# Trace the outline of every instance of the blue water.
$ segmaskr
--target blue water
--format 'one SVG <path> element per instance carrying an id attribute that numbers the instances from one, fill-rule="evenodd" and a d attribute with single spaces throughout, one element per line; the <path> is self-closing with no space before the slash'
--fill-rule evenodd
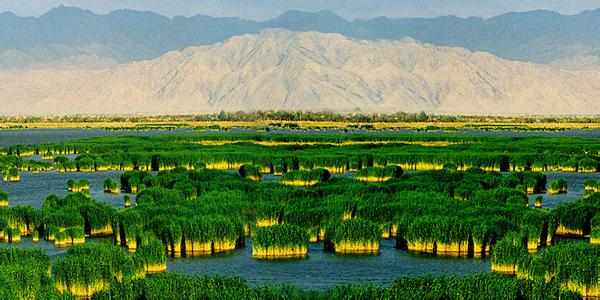
<path id="1" fill-rule="evenodd" d="M 345 284 L 354 283 L 380 285 L 387 285 L 402 276 L 431 274 L 435 275 L 450 274 L 463 275 L 480 272 L 489 272 L 490 268 L 489 260 L 481 259 L 457 258 L 445 258 L 426 255 L 411 254 L 394 248 L 394 242 L 390 240 L 381 241 L 381 250 L 379 256 L 343 256 L 323 251 L 321 244 L 313 244 L 309 249 L 309 257 L 301 260 L 272 261 L 256 260 L 251 256 L 251 241 L 247 241 L 246 247 L 229 254 L 203 258 L 177 259 L 171 259 L 168 264 L 168 271 L 191 274 L 240 276 L 253 285 L 260 285 L 278 283 L 284 283 L 307 289 L 323 289 Z"/>
<path id="2" fill-rule="evenodd" d="M 23 172 L 21 175 L 21 182 L 15 183 L 8 183 L 0 180 L 0 188 L 9 194 L 9 205 L 13 206 L 18 205 L 27 205 L 35 207 L 41 207 L 43 201 L 48 195 L 53 194 L 62 197 L 68 194 L 67 187 L 67 181 L 70 179 L 78 180 L 85 179 L 90 182 L 90 195 L 96 200 L 110 204 L 115 207 L 122 207 L 124 194 L 106 194 L 103 190 L 103 183 L 106 178 L 111 178 L 119 183 L 121 172 L 76 173 L 59 173 L 55 172 L 37 173 Z M 129 196 L 134 199 L 134 195 Z"/>
<path id="3" fill-rule="evenodd" d="M 584 196 L 584 182 L 589 179 L 600 180 L 600 173 L 592 173 L 588 174 L 584 173 L 545 173 L 547 177 L 548 183 L 556 179 L 562 178 L 566 180 L 568 184 L 568 193 L 564 194 L 552 195 L 546 193 L 538 195 L 529 195 L 530 205 L 533 206 L 535 199 L 539 196 L 544 196 L 543 206 L 547 208 L 553 208 L 562 203 L 576 201 Z"/>

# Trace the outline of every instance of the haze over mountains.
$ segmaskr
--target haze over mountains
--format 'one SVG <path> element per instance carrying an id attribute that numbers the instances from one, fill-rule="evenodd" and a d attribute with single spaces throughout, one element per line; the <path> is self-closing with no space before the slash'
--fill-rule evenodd
<path id="1" fill-rule="evenodd" d="M 129 9 L 155 12 L 169 16 L 188 16 L 199 14 L 214 16 L 238 16 L 242 18 L 254 20 L 265 20 L 273 18 L 289 10 L 314 11 L 321 10 L 330 10 L 341 16 L 352 19 L 360 18 L 364 19 L 377 17 L 382 15 L 392 17 L 432 17 L 449 15 L 490 17 L 509 12 L 519 12 L 543 9 L 560 12 L 564 14 L 574 14 L 599 7 L 597 0 L 578 0 L 574 1 L 554 0 L 404 0 L 330 0 L 326 1 L 316 0 L 257 0 L 251 1 L 229 0 L 147 0 L 143 1 L 137 0 L 4 0 L 0 2 L 0 11 L 11 11 L 23 16 L 38 16 L 61 4 L 89 9 L 99 13 L 106 13 L 120 9 Z"/>
<path id="2" fill-rule="evenodd" d="M 276 18 L 262 22 L 232 18 L 216 18 L 205 16 L 167 18 L 154 13 L 122 10 L 101 16 L 81 9 L 61 6 L 39 17 L 19 17 L 11 13 L 0 13 L 0 115 L 132 114 L 183 114 L 227 111 L 284 110 L 355 112 L 427 112 L 447 114 L 562 114 L 579 115 L 600 114 L 600 10 L 568 16 L 546 11 L 507 14 L 489 19 L 452 17 L 399 19 L 381 18 L 349 21 L 326 11 L 314 13 L 290 11 Z"/>
<path id="3" fill-rule="evenodd" d="M 338 34 L 298 33 L 282 30 L 266 30 L 257 35 L 245 35 L 232 38 L 222 43 L 170 52 L 156 59 L 98 68 L 77 67 L 69 68 L 51 68 L 0 72 L 0 97 L 3 102 L 0 113 L 12 115 L 120 114 L 135 113 L 161 114 L 267 110 L 299 110 L 351 112 L 417 112 L 421 111 L 456 114 L 588 114 L 600 112 L 600 72 L 593 70 L 583 71 L 565 70 L 552 66 L 503 60 L 487 53 L 428 45 L 413 40 L 391 41 L 369 41 L 352 39 Z"/>
<path id="4" fill-rule="evenodd" d="M 32 67 L 30 66 L 73 64 L 102 65 L 157 58 L 167 52 L 193 46 L 206 45 L 223 41 L 236 35 L 259 32 L 269 28 L 278 28 L 301 32 L 310 31 L 329 33 L 339 33 L 349 37 L 368 40 L 387 39 L 397 40 L 407 37 L 441 46 L 461 47 L 476 51 L 485 51 L 506 59 L 534 62 L 581 66 L 600 61 L 600 10 L 589 11 L 576 15 L 568 16 L 546 11 L 536 11 L 507 14 L 487 19 L 454 17 L 393 19 L 383 17 L 366 20 L 348 21 L 327 11 L 312 13 L 290 11 L 274 19 L 261 22 L 231 18 L 216 18 L 204 16 L 167 18 L 154 13 L 125 10 L 116 11 L 106 15 L 97 15 L 88 11 L 70 7 L 58 7 L 39 17 L 19 17 L 11 13 L 0 13 L 0 69 Z"/>

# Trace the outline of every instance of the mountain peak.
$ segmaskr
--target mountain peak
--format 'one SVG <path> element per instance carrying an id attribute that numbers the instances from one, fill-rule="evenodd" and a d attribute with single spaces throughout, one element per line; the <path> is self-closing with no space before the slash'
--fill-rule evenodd
<path id="1" fill-rule="evenodd" d="M 579 16 L 592 17 L 600 17 L 600 8 L 596 8 L 598 9 L 588 10 L 586 10 L 582 12 L 578 15 L 572 16 L 575 17 Z"/>
<path id="2" fill-rule="evenodd" d="M 0 54 L 0 68 L 20 68 L 51 63 L 79 63 L 81 57 L 105 59 L 109 61 L 127 62 L 155 58 L 168 52 L 194 46 L 207 45 L 224 41 L 234 36 L 256 33 L 268 28 L 281 28 L 297 32 L 338 33 L 351 38 L 367 40 L 389 39 L 398 40 L 408 37 L 433 45 L 462 47 L 475 51 L 485 51 L 506 59 L 543 63 L 559 63 L 575 57 L 600 57 L 600 10 L 588 11 L 578 15 L 566 16 L 544 10 L 508 14 L 490 19 L 451 17 L 427 18 L 381 18 L 349 21 L 328 10 L 309 12 L 290 10 L 272 20 L 260 21 L 205 16 L 179 17 L 169 18 L 149 12 L 130 10 L 121 10 L 106 14 L 95 14 L 89 11 L 63 5 L 57 7 L 40 17 L 19 17 L 9 13 L 0 15 L 0 48 L 22 51 L 19 56 L 25 59 L 15 60 L 13 56 Z"/>
<path id="3" fill-rule="evenodd" d="M 257 39 L 271 38 L 278 39 L 288 39 L 292 38 L 299 39 L 310 37 L 317 37 L 321 39 L 330 39 L 334 38 L 339 39 L 347 39 L 349 38 L 341 34 L 335 33 L 323 33 L 312 31 L 301 32 L 288 30 L 283 28 L 268 28 L 263 30 L 262 30 L 257 34 L 250 34 L 246 36 L 248 36 Z"/>
<path id="4" fill-rule="evenodd" d="M 359 109 L 364 112 L 427 112 L 453 114 L 497 115 L 518 114 L 587 114 L 600 113 L 600 72 L 562 71 L 553 67 L 503 60 L 489 54 L 475 53 L 459 48 L 438 47 L 425 44 L 382 40 L 374 41 L 354 40 L 341 35 L 312 32 L 297 33 L 284 30 L 267 30 L 257 34 L 232 38 L 225 43 L 202 47 L 189 48 L 184 52 L 169 53 L 156 59 L 93 70 L 84 68 L 39 70 L 32 72 L 0 72 L 0 81 L 3 85 L 0 97 L 9 101 L 0 110 L 0 114 L 120 114 L 137 113 L 166 114 L 269 110 L 350 112 Z"/>
<path id="5" fill-rule="evenodd" d="M 487 19 L 490 20 L 505 19 L 509 19 L 515 21 L 517 20 L 523 22 L 531 22 L 532 20 L 545 19 L 550 20 L 563 17 L 565 16 L 556 12 L 548 10 L 540 9 L 539 10 L 535 10 L 523 12 L 512 12 L 504 14 L 494 17 Z"/>
<path id="6" fill-rule="evenodd" d="M 17 15 L 10 11 L 6 11 L 4 12 L 0 12 L 0 18 L 10 17 L 11 18 L 16 18 L 17 16 Z"/>
<path id="7" fill-rule="evenodd" d="M 298 31 L 305 31 L 315 29 L 320 29 L 326 32 L 334 31 L 338 31 L 344 27 L 348 26 L 349 22 L 343 18 L 330 11 L 324 10 L 314 12 L 310 12 L 295 10 L 291 10 L 286 12 L 278 17 L 267 22 L 268 25 L 274 27 L 284 27 L 291 30 Z"/>
<path id="8" fill-rule="evenodd" d="M 346 20 L 333 12 L 329 10 L 321 10 L 312 12 L 308 11 L 296 10 L 288 10 L 275 19 L 304 19 L 325 18 L 329 18 L 341 20 Z"/>
<path id="9" fill-rule="evenodd" d="M 77 7 L 70 6 L 66 6 L 62 4 L 58 6 L 48 11 L 48 12 L 41 16 L 41 18 L 51 18 L 74 17 L 83 17 L 96 16 L 96 14 L 89 10 L 85 10 Z"/>

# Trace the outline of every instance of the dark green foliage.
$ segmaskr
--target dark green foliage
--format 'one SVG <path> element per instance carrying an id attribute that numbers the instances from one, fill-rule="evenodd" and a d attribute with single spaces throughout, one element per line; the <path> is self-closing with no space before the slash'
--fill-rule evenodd
<path id="1" fill-rule="evenodd" d="M 416 241 L 424 241 L 448 243 L 468 241 L 474 226 L 471 226 L 469 220 L 463 219 L 456 217 L 447 217 L 441 216 L 437 217 L 433 216 L 425 216 L 416 219 L 409 225 L 406 231 L 405 236 L 406 239 Z"/>
<path id="2" fill-rule="evenodd" d="M 344 241 L 357 242 L 378 242 L 381 237 L 381 230 L 378 225 L 370 221 L 362 219 L 353 219 L 350 220 L 332 224 L 333 228 L 328 232 L 333 233 L 330 239 L 335 243 Z"/>
<path id="3" fill-rule="evenodd" d="M 526 172 L 522 173 L 517 173 L 517 177 L 520 179 L 519 184 L 524 185 L 528 193 L 538 194 L 544 192 L 546 189 L 547 179 L 545 174 L 539 173 Z"/>
<path id="4" fill-rule="evenodd" d="M 137 192 L 143 189 L 143 185 L 145 177 L 149 175 L 148 173 L 144 172 L 133 171 L 129 171 L 124 173 L 121 177 L 121 189 L 127 193 Z"/>
<path id="5" fill-rule="evenodd" d="M 481 299 L 504 300 L 519 300 L 524 299 L 537 300 L 548 299 L 557 300 L 561 299 L 576 300 L 581 298 L 560 288 L 557 284 L 540 281 L 521 281 L 514 278 L 506 277 L 493 274 L 479 274 L 462 277 L 458 276 L 424 277 L 406 277 L 397 279 L 390 287 L 378 287 L 366 285 L 353 285 L 339 286 L 325 291 L 307 291 L 288 286 L 265 286 L 252 288 L 244 281 L 238 278 L 188 276 L 177 274 L 162 274 L 137 281 L 128 285 L 113 286 L 111 294 L 121 299 L 151 300 L 160 299 L 180 299 L 184 300 L 203 299 L 286 299 L 290 300 L 319 299 L 332 299 L 336 300 L 351 299 L 385 299 L 408 300 L 416 299 L 463 300 L 477 300 Z M 101 297 L 97 299 L 108 299 Z"/>
<path id="6" fill-rule="evenodd" d="M 90 184 L 88 180 L 84 179 L 80 180 L 81 181 L 76 181 L 70 178 L 67 182 L 67 188 L 69 192 L 84 193 L 88 193 L 90 189 Z"/>
<path id="7" fill-rule="evenodd" d="M 591 195 L 588 197 L 575 202 L 561 204 L 552 212 L 556 219 L 557 223 L 571 229 L 580 230 L 584 235 L 590 233 L 591 227 L 591 220 L 600 210 L 600 194 L 596 193 Z"/>
<path id="8" fill-rule="evenodd" d="M 202 277 L 168 274 L 136 279 L 132 275 L 141 271 L 141 263 L 146 260 L 164 261 L 162 243 L 150 237 L 142 245 L 132 259 L 123 250 L 107 245 L 89 245 L 76 247 L 69 250 L 66 257 L 58 259 L 53 268 L 53 275 L 57 280 L 84 283 L 102 279 L 110 282 L 110 290 L 96 294 L 95 299 L 106 299 L 109 295 L 123 299 L 196 299 L 206 297 L 224 299 L 338 299 L 412 299 L 416 297 L 427 299 L 579 299 L 578 296 L 560 289 L 558 285 L 540 280 L 523 281 L 513 278 L 488 274 L 472 275 L 465 277 L 422 277 L 400 278 L 388 288 L 364 286 L 342 286 L 319 292 L 304 291 L 289 287 L 268 286 L 257 288 L 251 288 L 242 280 L 235 278 Z M 1 250 L 0 255 L 0 279 L 4 284 L 0 290 L 0 295 L 12 298 L 16 295 L 43 295 L 48 296 L 56 293 L 47 272 L 51 260 L 39 250 Z M 599 262 L 577 259 L 581 257 L 591 257 L 598 258 L 597 247 L 581 244 L 567 243 L 546 249 L 534 258 L 538 258 L 544 263 L 530 262 L 520 259 L 522 268 L 532 267 L 531 274 L 535 277 L 541 269 L 532 266 L 538 265 L 546 267 L 547 271 L 560 270 L 555 276 L 558 281 L 573 280 L 580 282 L 596 282 L 593 266 Z M 121 272 L 125 277 L 114 276 Z M 527 256 L 526 252 L 521 258 Z"/>
<path id="9" fill-rule="evenodd" d="M 253 245 L 257 247 L 267 248 L 272 247 L 291 247 L 295 248 L 302 247 L 308 247 L 308 243 L 309 237 L 305 230 L 298 226 L 285 224 L 281 225 L 274 225 L 269 227 L 259 228 L 256 231 L 253 236 Z"/>
<path id="10" fill-rule="evenodd" d="M 245 178 L 249 178 L 255 180 L 260 179 L 262 176 L 260 171 L 258 167 L 251 165 L 242 165 L 239 169 L 238 174 L 239 172 L 240 177 Z"/>
<path id="11" fill-rule="evenodd" d="M 132 299 L 179 299 L 183 300 L 206 299 L 249 299 L 252 294 L 252 290 L 247 286 L 245 282 L 238 278 L 205 277 L 195 276 L 187 276 L 167 273 L 169 274 L 161 274 L 135 283 L 136 287 L 131 289 L 138 292 Z"/>
<path id="12" fill-rule="evenodd" d="M 298 181 L 308 183 L 316 182 L 317 183 L 324 182 L 328 181 L 331 177 L 331 175 L 329 171 L 325 169 L 314 169 L 309 171 L 294 171 L 286 173 L 283 177 L 281 181 Z"/>
<path id="13" fill-rule="evenodd" d="M 495 245 L 493 249 L 492 260 L 492 264 L 505 265 L 515 265 L 522 259 L 528 255 L 527 250 L 525 246 L 525 238 L 520 234 L 512 232 L 508 234 L 503 238 Z"/>
<path id="14" fill-rule="evenodd" d="M 56 292 L 52 284 L 52 280 L 49 275 L 50 263 L 50 259 L 43 251 L 36 249 L 21 249 L 11 248 L 9 249 L 0 249 L 0 283 L 3 283 L 0 287 L 0 298 L 5 299 L 57 299 Z"/>
<path id="15" fill-rule="evenodd" d="M 398 166 L 387 166 L 382 168 L 380 167 L 369 167 L 361 169 L 356 173 L 356 178 L 372 178 L 377 179 L 381 182 L 387 179 L 396 179 L 401 177 L 403 173 L 402 167 Z"/>
<path id="16" fill-rule="evenodd" d="M 165 248 L 164 244 L 153 236 L 148 236 L 142 240 L 141 245 L 137 249 L 135 254 L 135 258 L 142 261 L 146 265 L 161 264 L 165 264 L 167 259 Z"/>
<path id="17" fill-rule="evenodd" d="M 568 186 L 566 180 L 561 178 L 561 179 L 554 180 L 550 183 L 549 187 L 549 191 L 552 193 L 566 193 L 567 191 Z"/>
<path id="18" fill-rule="evenodd" d="M 8 194 L 5 192 L 0 188 L 0 201 L 8 201 Z"/>
<path id="19" fill-rule="evenodd" d="M 110 192 L 114 191 L 118 189 L 118 183 L 111 179 L 112 178 L 107 178 L 104 182 L 103 187 L 104 185 L 104 191 L 109 192 Z"/>
<path id="20" fill-rule="evenodd" d="M 67 284 L 80 284 L 89 285 L 101 281 L 110 284 L 135 279 L 141 272 L 143 275 L 143 267 L 140 262 L 137 262 L 122 249 L 108 244 L 88 244 L 80 246 L 76 246 L 68 250 L 66 256 L 58 259 L 54 264 L 52 270 L 52 274 L 57 281 Z"/>
<path id="21" fill-rule="evenodd" d="M 138 252 L 133 255 L 113 254 L 129 270 L 153 262 L 164 262 L 166 249 L 173 256 L 179 246 L 184 253 L 186 240 L 210 243 L 220 240 L 236 241 L 238 246 L 243 245 L 244 232 L 252 234 L 255 245 L 307 246 L 309 235 L 326 228 L 326 244 L 341 240 L 376 241 L 396 228 L 399 249 L 410 240 L 424 240 L 439 243 L 462 242 L 477 251 L 493 248 L 493 262 L 530 265 L 532 270 L 538 270 L 537 264 L 528 261 L 527 242 L 540 240 L 542 248 L 560 225 L 590 233 L 593 218 L 600 210 L 598 197 L 592 193 L 585 199 L 546 210 L 534 210 L 527 207 L 527 193 L 542 193 L 546 187 L 546 176 L 531 171 L 553 171 L 593 168 L 600 147 L 596 140 L 583 138 L 485 137 L 442 134 L 420 135 L 386 132 L 363 134 L 339 134 L 227 133 L 161 137 L 110 137 L 89 139 L 61 145 L 11 147 L 0 159 L 0 169 L 17 168 L 23 170 L 36 167 L 11 153 L 47 153 L 54 155 L 80 155 L 75 161 L 59 156 L 55 161 L 57 168 L 89 170 L 117 167 L 125 171 L 120 180 L 123 191 L 137 193 L 137 207 L 119 211 L 76 192 L 63 198 L 51 196 L 46 199 L 41 210 L 20 207 L 0 210 L 0 227 L 22 232 L 59 233 L 75 237 L 110 224 L 114 233 L 113 241 Z M 543 295 L 555 300 L 560 293 L 556 284 L 487 276 L 460 278 L 451 277 L 403 279 L 391 288 L 350 286 L 312 293 L 286 287 L 250 288 L 240 281 L 225 279 L 197 278 L 164 275 L 154 278 L 124 282 L 111 279 L 111 288 L 104 297 L 136 299 L 218 296 L 240 299 L 248 298 L 387 299 L 478 299 L 543 299 Z M 85 279 L 84 272 L 109 274 L 115 265 L 82 266 L 89 255 L 70 253 L 56 265 Z M 283 176 L 282 180 L 315 181 L 300 188 L 281 185 L 271 177 L 259 183 L 242 179 L 259 175 L 261 171 Z M 368 176 L 389 177 L 394 179 L 376 184 L 361 184 L 346 174 L 355 171 Z M 256 229 L 252 227 L 262 218 L 284 225 Z M 578 277 L 571 272 L 592 272 L 581 265 L 575 269 L 562 268 L 569 278 Z M 231 287 L 232 291 L 215 294 L 212 287 Z M 592 252 L 578 251 L 564 253 L 583 257 Z M 229 170 L 208 170 L 216 166 Z M 210 142 L 225 142 L 219 147 Z M 116 183 L 106 181 L 106 188 Z"/>
<path id="22" fill-rule="evenodd" d="M 555 280 L 559 283 L 565 284 L 569 282 L 575 283 L 590 287 L 597 287 L 600 279 L 600 246 L 581 242 L 574 243 L 567 242 L 551 247 L 544 248 L 539 254 L 524 257 L 519 262 L 519 273 L 526 274 L 530 279 L 537 280 L 544 280 L 546 279 Z"/>

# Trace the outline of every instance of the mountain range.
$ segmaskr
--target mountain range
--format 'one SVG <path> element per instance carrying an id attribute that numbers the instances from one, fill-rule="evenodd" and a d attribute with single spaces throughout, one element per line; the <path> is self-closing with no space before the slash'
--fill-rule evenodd
<path id="1" fill-rule="evenodd" d="M 0 14 L 0 69 L 55 65 L 76 65 L 101 66 L 156 58 L 170 51 L 222 42 L 234 36 L 251 33 L 257 33 L 270 28 L 276 28 L 299 32 L 311 31 L 325 33 L 338 33 L 352 38 L 368 40 L 398 40 L 408 37 L 433 45 L 464 48 L 474 51 L 484 51 L 506 59 L 539 63 L 549 63 L 579 67 L 597 63 L 600 59 L 600 10 L 588 11 L 575 15 L 563 15 L 548 11 L 534 11 L 519 13 L 511 13 L 491 18 L 469 18 L 449 17 L 427 18 L 379 18 L 349 21 L 327 11 L 311 13 L 298 11 L 290 11 L 276 18 L 265 21 L 255 21 L 236 18 L 221 18 L 202 16 L 168 18 L 154 13 L 129 10 L 120 10 L 104 15 L 99 15 L 77 8 L 60 6 L 39 17 L 20 17 L 9 12 Z"/>
<path id="2" fill-rule="evenodd" d="M 488 53 L 428 44 L 411 39 L 393 40 L 364 40 L 347 37 L 337 33 L 295 32 L 271 28 L 257 34 L 240 35 L 215 44 L 168 52 L 154 59 L 93 68 L 78 66 L 66 68 L 38 68 L 26 70 L 5 70 L 0 72 L 0 96 L 2 103 L 0 114 L 11 115 L 128 114 L 188 114 L 224 111 L 287 110 L 352 112 L 428 112 L 444 114 L 503 114 L 600 114 L 600 71 L 564 69 L 556 66 L 506 60 Z"/>

